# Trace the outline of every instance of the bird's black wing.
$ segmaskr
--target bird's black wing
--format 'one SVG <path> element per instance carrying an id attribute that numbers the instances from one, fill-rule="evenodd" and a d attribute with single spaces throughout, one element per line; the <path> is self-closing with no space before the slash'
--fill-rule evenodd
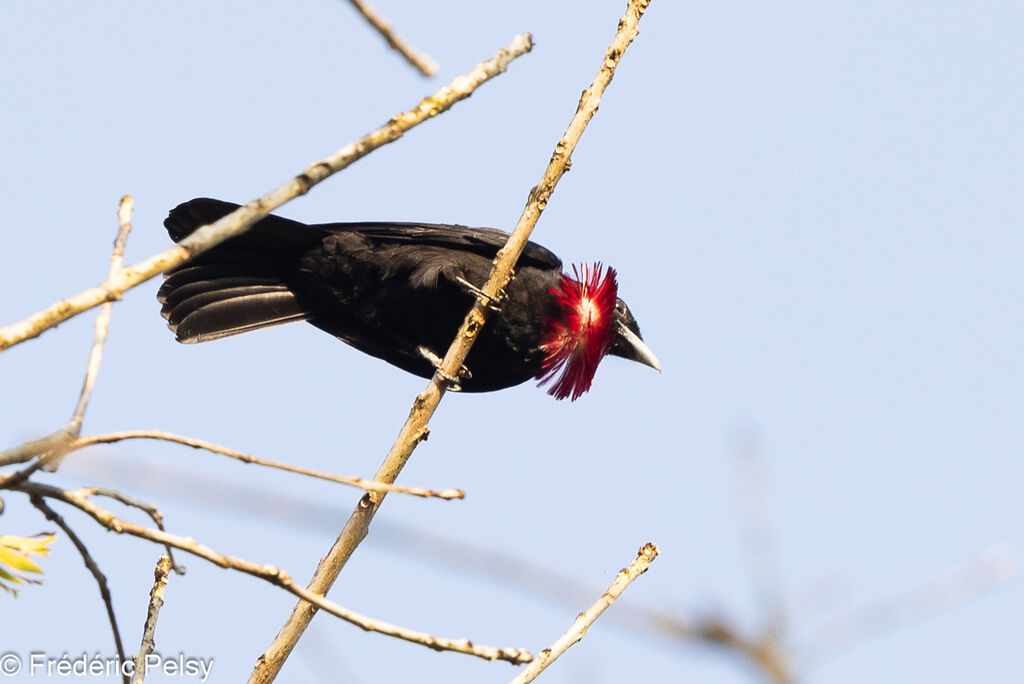
<path id="1" fill-rule="evenodd" d="M 428 246 L 478 254 L 491 259 L 506 242 L 510 234 L 494 228 L 476 228 L 458 225 L 404 222 L 350 222 L 315 224 L 309 225 L 274 215 L 270 215 L 255 223 L 246 233 L 227 241 L 234 250 L 279 251 L 307 247 L 321 239 L 325 234 L 358 233 L 379 244 Z M 172 239 L 179 241 L 203 225 L 214 222 L 238 208 L 239 204 L 208 198 L 196 198 L 174 208 L 164 223 Z M 558 257 L 547 249 L 529 241 L 520 258 L 518 267 L 531 266 L 544 270 L 561 269 L 562 264 Z"/>
<path id="2" fill-rule="evenodd" d="M 378 244 L 411 245 L 477 254 L 491 260 L 507 241 L 510 234 L 494 228 L 478 228 L 459 225 L 401 222 L 358 222 L 347 223 L 318 224 L 311 227 L 327 232 L 355 232 Z M 528 242 L 518 262 L 518 268 L 529 266 L 543 270 L 561 270 L 562 264 L 559 258 L 549 250 L 533 242 Z"/>

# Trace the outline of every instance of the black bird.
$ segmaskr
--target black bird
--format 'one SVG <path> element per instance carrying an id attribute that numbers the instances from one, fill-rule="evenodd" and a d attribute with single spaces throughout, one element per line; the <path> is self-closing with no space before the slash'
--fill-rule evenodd
<path id="1" fill-rule="evenodd" d="M 158 294 L 163 315 L 180 343 L 202 342 L 302 319 L 360 350 L 422 377 L 431 377 L 473 301 L 472 289 L 486 282 L 495 255 L 509 237 L 497 229 L 415 223 L 337 223 L 310 225 L 271 215 L 255 223 L 248 232 L 228 240 L 169 273 Z M 660 371 L 658 360 L 642 340 L 635 319 L 617 293 L 616 272 L 599 264 L 573 269 L 573 277 L 562 273 L 562 263 L 551 251 L 531 242 L 524 250 L 498 310 L 493 312 L 466 360 L 461 389 L 472 392 L 499 390 L 537 377 L 542 385 L 555 380 L 548 392 L 558 398 L 577 398 L 589 389 L 600 360 L 608 353 L 643 363 Z M 175 242 L 236 209 L 239 205 L 212 199 L 193 199 L 171 210 L 164 224 Z"/>

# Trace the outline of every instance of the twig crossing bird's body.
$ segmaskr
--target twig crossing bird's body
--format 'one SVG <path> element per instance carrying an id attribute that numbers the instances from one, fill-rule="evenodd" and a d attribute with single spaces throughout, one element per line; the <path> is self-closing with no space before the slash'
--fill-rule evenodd
<path id="1" fill-rule="evenodd" d="M 474 298 L 466 284 L 481 285 L 488 277 L 494 256 L 509 236 L 495 229 L 411 223 L 342 223 L 310 225 L 270 215 L 255 224 L 243 235 L 230 239 L 171 272 L 158 293 L 163 314 L 180 342 L 205 341 L 303 319 L 362 351 L 422 377 L 431 377 L 436 369 L 429 357 L 445 353 Z M 558 398 L 578 397 L 589 388 L 599 360 L 609 352 L 659 368 L 657 361 L 640 339 L 637 323 L 617 295 L 614 270 L 586 267 L 573 278 L 562 274 L 560 259 L 544 248 L 530 242 L 524 251 L 498 311 L 493 312 L 466 360 L 467 374 L 458 381 L 462 390 L 481 392 L 511 387 L 534 377 L 555 382 L 549 391 Z M 238 205 L 211 199 L 195 199 L 173 208 L 164 224 L 175 241 L 235 210 Z"/>

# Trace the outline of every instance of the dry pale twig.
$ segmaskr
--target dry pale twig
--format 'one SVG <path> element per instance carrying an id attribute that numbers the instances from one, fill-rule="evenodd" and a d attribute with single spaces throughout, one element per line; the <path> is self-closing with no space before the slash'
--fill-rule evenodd
<path id="1" fill-rule="evenodd" d="M 37 496 L 30 496 L 30 502 L 50 520 L 62 529 L 79 552 L 87 569 L 91 572 L 97 584 L 106 609 L 120 663 L 125 661 L 125 654 L 112 603 L 112 597 L 105 574 L 101 571 L 85 545 L 82 541 L 61 516 L 48 506 L 42 498 Z M 128 677 L 123 674 L 124 683 L 128 683 Z"/>
<path id="2" fill-rule="evenodd" d="M 376 12 L 372 6 L 362 0 L 350 0 L 351 3 L 362 15 L 381 35 L 387 42 L 390 47 L 398 52 L 425 77 L 433 76 L 438 71 L 438 65 L 430 55 L 419 52 L 395 33 L 387 20 Z"/>
<path id="3" fill-rule="evenodd" d="M 150 439 L 171 442 L 227 456 L 242 462 L 273 468 L 355 487 L 370 491 L 382 491 L 406 494 L 425 498 L 429 497 L 449 500 L 465 498 L 462 490 L 452 488 L 437 490 L 388 484 L 370 481 L 363 478 L 338 475 L 295 466 L 257 457 L 229 448 L 198 439 L 174 434 L 160 430 L 137 430 L 79 437 L 68 446 L 67 451 L 72 451 L 96 444 L 103 444 L 135 439 Z"/>
<path id="4" fill-rule="evenodd" d="M 630 0 L 626 13 L 619 22 L 617 34 L 604 56 L 597 76 L 581 97 L 578 108 L 565 133 L 559 141 L 539 184 L 531 190 L 527 204 L 505 246 L 497 253 L 490 276 L 461 326 L 441 365 L 426 388 L 415 400 L 409 416 L 373 480 L 393 483 L 416 447 L 429 434 L 428 423 L 447 388 L 448 378 L 458 377 L 458 371 L 486 320 L 490 304 L 500 300 L 500 294 L 511 278 L 514 266 L 558 181 L 569 167 L 571 155 L 587 124 L 597 110 L 601 96 L 612 78 L 621 56 L 638 32 L 638 22 L 650 0 Z M 312 591 L 325 596 L 358 544 L 366 537 L 371 521 L 385 494 L 368 492 L 359 503 L 332 548 L 321 561 L 308 587 Z M 264 684 L 274 679 L 315 613 L 315 606 L 300 603 L 295 608 L 266 652 L 259 658 L 249 680 L 250 684 Z"/>
<path id="5" fill-rule="evenodd" d="M 532 661 L 532 655 L 524 649 L 512 648 L 499 648 L 474 644 L 467 639 L 448 639 L 409 629 L 371 618 L 345 608 L 296 584 L 287 572 L 272 565 L 262 564 L 222 554 L 192 539 L 169 533 L 161 529 L 147 528 L 116 517 L 109 511 L 93 503 L 90 498 L 94 493 L 106 493 L 95 488 L 68 490 L 35 482 L 21 482 L 12 488 L 33 496 L 62 501 L 79 509 L 91 517 L 108 530 L 145 539 L 185 551 L 221 567 L 248 574 L 280 587 L 306 602 L 368 631 L 376 632 L 426 646 L 431 649 L 458 652 L 488 660 L 505 660 L 519 665 Z"/>
<path id="6" fill-rule="evenodd" d="M 98 375 L 112 312 L 112 301 L 107 301 L 100 309 L 94 325 L 94 338 L 89 357 L 86 373 L 78 402 L 71 418 L 67 424 L 52 434 L 39 440 L 34 440 L 0 454 L 0 466 L 25 462 L 36 456 L 45 457 L 45 466 L 55 470 L 64 454 L 66 445 L 80 434 L 85 411 L 87 407 Z M 118 212 L 119 228 L 114 244 L 108 277 L 112 277 L 122 269 L 123 254 L 127 238 L 131 230 L 131 218 L 133 203 L 131 196 L 126 195 L 121 199 Z"/>
<path id="7" fill-rule="evenodd" d="M 136 264 L 123 268 L 99 285 L 60 301 L 20 322 L 0 328 L 0 352 L 29 339 L 33 338 L 78 314 L 102 303 L 119 299 L 124 292 L 246 230 L 252 224 L 286 202 L 308 192 L 311 188 L 379 147 L 398 139 L 409 129 L 451 108 L 455 103 L 468 97 L 482 84 L 506 70 L 510 62 L 533 48 L 529 34 L 521 34 L 492 59 L 480 64 L 468 74 L 458 77 L 410 110 L 393 116 L 387 123 L 324 159 L 309 166 L 306 170 L 260 198 L 251 202 L 213 223 L 198 229 L 173 247 Z"/>
<path id="8" fill-rule="evenodd" d="M 659 552 L 655 543 L 648 543 L 639 549 L 637 556 L 627 568 L 621 570 L 606 592 L 584 612 L 579 615 L 567 631 L 553 643 L 551 647 L 540 652 L 537 657 L 512 680 L 510 684 L 525 684 L 532 681 L 547 667 L 573 645 L 582 639 L 591 625 L 621 594 L 630 583 L 646 571 Z"/>
<path id="9" fill-rule="evenodd" d="M 139 652 L 133 656 L 134 664 L 131 684 L 142 684 L 146 674 L 147 656 L 152 653 L 155 647 L 154 635 L 159 611 L 163 604 L 164 596 L 172 563 L 170 555 L 164 554 L 158 560 L 154 574 L 154 584 L 151 590 L 149 605 Z M 120 661 L 124 662 L 123 655 Z"/>
<path id="10" fill-rule="evenodd" d="M 98 374 L 113 307 L 112 302 L 107 302 L 101 307 L 95 323 L 94 341 L 90 354 L 86 375 L 80 397 L 71 421 L 74 426 L 76 436 L 80 433 L 82 421 Z M 110 261 L 109 277 L 112 277 L 122 269 L 123 255 L 127 239 L 132 227 L 131 219 L 133 208 L 133 198 L 127 194 L 120 201 L 118 213 L 119 228 Z"/>

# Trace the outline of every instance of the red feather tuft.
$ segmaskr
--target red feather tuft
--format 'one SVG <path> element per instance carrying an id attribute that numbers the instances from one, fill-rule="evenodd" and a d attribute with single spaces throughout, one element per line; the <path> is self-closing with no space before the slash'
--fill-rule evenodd
<path id="1" fill-rule="evenodd" d="M 570 397 L 573 401 L 589 390 L 599 363 L 612 346 L 615 333 L 612 325 L 617 298 L 616 270 L 608 266 L 602 277 L 602 265 L 598 263 L 593 265 L 582 265 L 582 273 L 573 265 L 574 278 L 566 274 L 562 275 L 561 286 L 550 290 L 562 307 L 564 316 L 549 320 L 540 348 L 545 354 L 541 373 L 536 376 L 542 387 L 561 372 L 560 376 L 547 392 L 559 399 Z"/>

